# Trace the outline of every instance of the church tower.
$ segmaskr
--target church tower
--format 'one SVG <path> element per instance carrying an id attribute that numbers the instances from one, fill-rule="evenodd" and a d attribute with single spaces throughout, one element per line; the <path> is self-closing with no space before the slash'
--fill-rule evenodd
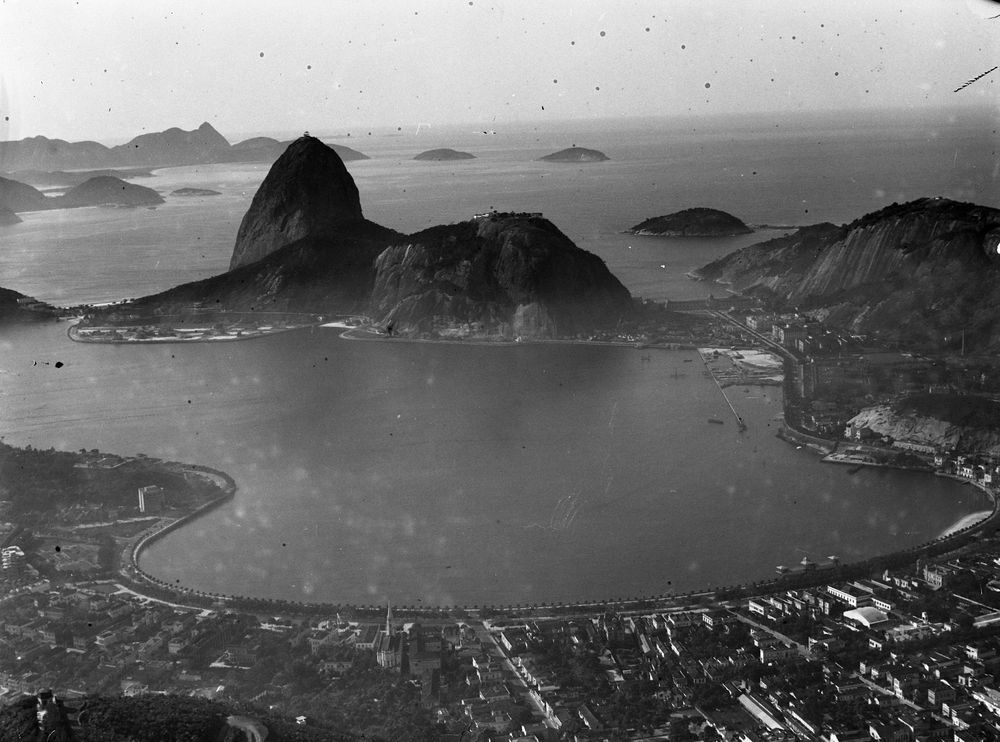
<path id="1" fill-rule="evenodd" d="M 386 636 L 391 637 L 393 636 L 391 603 L 387 600 L 387 606 L 386 623 L 385 632 Z"/>

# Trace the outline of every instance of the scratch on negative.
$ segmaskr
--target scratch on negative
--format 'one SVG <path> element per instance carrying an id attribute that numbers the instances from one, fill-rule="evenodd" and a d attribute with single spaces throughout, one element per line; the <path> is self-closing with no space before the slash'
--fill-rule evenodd
<path id="1" fill-rule="evenodd" d="M 994 66 L 994 67 L 972 78 L 954 90 L 953 92 L 958 92 L 972 84 L 982 78 L 989 74 L 998 69 L 998 66 Z"/>

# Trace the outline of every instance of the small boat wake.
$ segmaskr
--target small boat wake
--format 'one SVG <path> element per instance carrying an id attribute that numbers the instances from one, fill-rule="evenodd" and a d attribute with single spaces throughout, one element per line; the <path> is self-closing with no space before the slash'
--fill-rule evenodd
<path id="1" fill-rule="evenodd" d="M 557 501 L 550 516 L 548 524 L 532 523 L 524 527 L 556 532 L 560 532 L 569 530 L 584 504 L 584 500 L 579 491 L 564 496 Z"/>

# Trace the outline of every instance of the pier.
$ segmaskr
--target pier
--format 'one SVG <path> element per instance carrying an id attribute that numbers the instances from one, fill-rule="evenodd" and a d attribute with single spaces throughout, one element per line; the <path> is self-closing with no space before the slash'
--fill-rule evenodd
<path id="1" fill-rule="evenodd" d="M 706 370 L 716 385 L 719 391 L 732 413 L 736 421 L 740 431 L 744 431 L 747 427 L 743 419 L 739 414 L 732 403 L 729 399 L 718 379 L 717 379 L 704 354 L 699 349 L 699 354 Z"/>

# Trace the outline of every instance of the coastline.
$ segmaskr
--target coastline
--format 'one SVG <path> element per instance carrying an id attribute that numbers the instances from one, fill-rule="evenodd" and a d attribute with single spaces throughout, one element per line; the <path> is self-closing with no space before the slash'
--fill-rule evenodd
<path id="1" fill-rule="evenodd" d="M 953 524 L 941 532 L 938 538 L 944 539 L 957 533 L 977 525 L 991 516 L 993 512 L 992 510 L 986 510 L 984 511 L 978 511 L 969 514 L 961 518 Z"/>
<path id="2" fill-rule="evenodd" d="M 437 344 L 457 346 L 502 347 L 514 347 L 532 345 L 589 345 L 599 347 L 612 347 L 667 350 L 697 350 L 695 345 L 645 343 L 623 340 L 589 340 L 570 338 L 531 338 L 514 340 L 477 338 L 473 339 L 455 338 L 423 338 L 400 336 L 388 337 L 378 331 L 363 327 L 352 327 L 339 334 L 340 338 L 345 340 Z M 335 325 L 329 324 L 320 327 L 332 327 Z"/>
<path id="3" fill-rule="evenodd" d="M 669 592 L 639 596 L 625 600 L 618 598 L 584 598 L 558 602 L 543 600 L 523 605 L 491 606 L 490 613 L 502 617 L 585 614 L 613 609 L 619 612 L 674 609 L 698 597 L 725 600 L 734 592 L 744 595 L 754 595 L 796 588 L 810 580 L 823 584 L 843 579 L 845 575 L 862 574 L 874 564 L 904 564 L 925 556 L 939 555 L 967 545 L 975 538 L 973 534 L 986 528 L 1000 516 L 997 499 L 986 489 L 994 503 L 992 510 L 980 510 L 963 516 L 931 540 L 892 552 L 875 554 L 859 561 L 834 565 L 811 574 L 794 573 L 715 588 L 700 587 L 676 594 Z M 259 596 L 241 596 L 220 594 L 189 587 L 180 583 L 168 583 L 153 576 L 138 566 L 142 551 L 175 529 L 187 524 L 233 495 L 236 489 L 234 483 L 231 491 L 204 505 L 196 511 L 145 534 L 131 546 L 134 573 L 126 584 L 128 589 L 151 600 L 186 605 L 194 609 L 223 608 L 231 610 L 265 611 L 293 615 L 319 615 L 335 610 L 351 615 L 367 616 L 368 607 L 356 603 L 303 602 Z M 441 605 L 413 606 L 405 612 L 415 617 L 478 615 L 481 611 L 468 605 Z M 202 472 L 210 471 L 232 482 L 232 478 L 222 472 L 198 466 Z"/>
<path id="4" fill-rule="evenodd" d="M 153 576 L 141 568 L 140 564 L 143 553 L 150 545 L 218 506 L 236 494 L 236 482 L 224 472 L 195 465 L 182 464 L 185 468 L 202 476 L 211 476 L 222 491 L 221 495 L 186 515 L 168 522 L 160 522 L 153 530 L 145 532 L 129 542 L 127 559 L 122 560 L 124 588 L 148 599 L 179 604 L 191 599 L 193 608 L 204 609 L 210 605 L 242 606 L 247 607 L 267 605 L 268 609 L 293 613 L 329 611 L 329 603 L 300 603 L 268 598 L 247 598 L 202 591 L 177 583 L 168 583 Z M 569 339 L 513 341 L 487 341 L 411 338 L 388 338 L 369 329 L 347 326 L 338 322 L 326 322 L 326 328 L 342 330 L 339 335 L 342 339 L 365 340 L 400 340 L 404 342 L 443 344 L 505 346 L 528 344 L 568 344 L 631 348 L 674 350 L 696 350 L 679 344 L 643 345 L 626 341 L 604 341 Z M 677 595 L 666 593 L 642 597 L 627 601 L 604 599 L 587 599 L 558 604 L 545 601 L 515 608 L 511 606 L 495 609 L 498 614 L 517 615 L 525 611 L 600 610 L 610 605 L 620 606 L 624 610 L 655 607 L 675 607 L 684 596 L 711 595 L 716 592 L 699 588 Z M 965 516 L 927 543 L 898 552 L 871 557 L 862 563 L 878 559 L 915 558 L 914 554 L 930 545 L 937 549 L 978 527 L 997 514 L 995 507 L 993 511 L 978 511 Z M 417 615 L 437 615 L 457 610 L 459 606 L 427 606 L 416 611 Z M 754 582 L 753 591 L 779 588 L 789 580 L 776 579 Z M 363 607 L 351 605 L 348 610 L 363 611 Z M 750 364 L 760 371 L 765 370 L 756 364 Z M 849 464 L 862 463 L 854 461 L 843 461 Z M 861 563 L 843 565 L 849 568 Z M 750 589 L 748 584 L 737 589 Z M 952 477 L 964 483 L 968 480 Z M 827 579 L 836 579 L 827 573 Z"/>
<path id="5" fill-rule="evenodd" d="M 86 337 L 81 335 L 77 323 L 73 323 L 67 329 L 67 336 L 71 341 L 81 343 L 120 345 L 139 345 L 173 343 L 183 343 L 187 344 L 203 342 L 232 342 L 259 339 L 273 335 L 314 326 L 310 324 L 244 332 L 235 335 L 225 334 L 215 335 L 210 337 L 198 336 L 168 335 L 143 338 Z M 103 326 L 94 330 L 110 330 L 114 332 L 128 327 Z"/>
<path id="6" fill-rule="evenodd" d="M 159 597 L 142 592 L 143 583 L 175 592 L 198 595 L 202 593 L 178 584 L 172 585 L 151 575 L 140 567 L 140 561 L 142 554 L 147 548 L 173 531 L 199 518 L 234 497 L 237 490 L 235 480 L 228 474 L 219 470 L 196 464 L 178 464 L 184 472 L 208 479 L 221 491 L 220 495 L 199 506 L 187 514 L 165 522 L 161 520 L 158 526 L 147 530 L 130 539 L 122 550 L 123 562 L 119 569 L 119 575 L 130 583 L 126 588 L 150 600 L 163 600 Z M 127 552 L 127 562 L 124 558 Z"/>

